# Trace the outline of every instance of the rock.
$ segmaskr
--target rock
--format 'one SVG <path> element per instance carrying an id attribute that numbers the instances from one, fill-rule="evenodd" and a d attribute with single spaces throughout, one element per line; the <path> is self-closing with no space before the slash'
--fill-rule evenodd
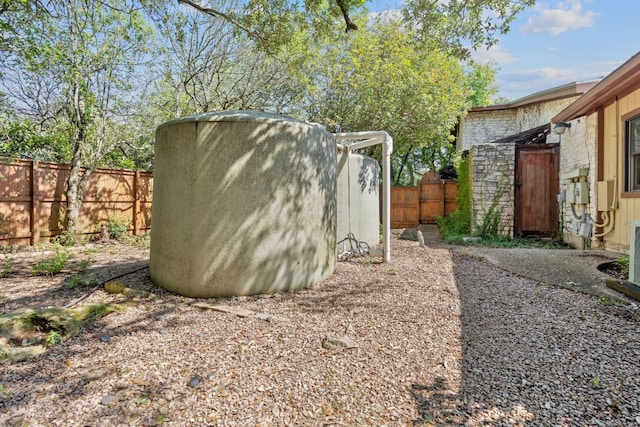
<path id="1" fill-rule="evenodd" d="M 188 387 L 195 388 L 200 382 L 200 380 L 198 376 L 191 378 L 191 379 L 188 384 L 190 386 Z"/>
<path id="2" fill-rule="evenodd" d="M 193 303 L 192 305 L 199 308 L 208 309 L 215 311 L 218 311 L 226 313 L 234 314 L 240 317 L 249 317 L 254 315 L 255 313 L 254 311 L 230 306 L 226 305 L 215 305 L 203 302 Z"/>
<path id="3" fill-rule="evenodd" d="M 399 237 L 399 239 L 409 240 L 416 241 L 418 240 L 417 229 L 413 228 L 406 228 Z"/>
<path id="4" fill-rule="evenodd" d="M 106 335 L 104 335 L 100 337 L 101 342 L 108 343 L 110 342 L 110 337 Z"/>
<path id="5" fill-rule="evenodd" d="M 108 282 L 104 284 L 104 289 L 107 293 L 116 294 L 123 293 L 123 292 L 126 287 L 127 286 L 120 282 Z"/>
<path id="6" fill-rule="evenodd" d="M 323 340 L 322 345 L 323 348 L 331 350 L 335 350 L 343 348 L 354 348 L 358 347 L 358 343 L 346 335 L 327 334 Z"/>
<path id="7" fill-rule="evenodd" d="M 353 317 L 353 315 L 361 313 L 365 311 L 366 310 L 365 307 L 361 306 L 356 306 L 358 307 L 355 307 L 350 310 L 350 313 Z"/>
<path id="8" fill-rule="evenodd" d="M 419 242 L 420 247 L 425 247 L 425 242 L 424 237 L 421 231 L 419 229 L 416 233 L 418 242 Z"/>
<path id="9" fill-rule="evenodd" d="M 101 403 L 103 405 L 107 405 L 115 401 L 116 399 L 116 397 L 112 395 L 107 395 L 102 398 Z"/>
<path id="10" fill-rule="evenodd" d="M 139 298 L 148 299 L 153 298 L 156 296 L 152 293 L 147 291 L 131 288 L 127 287 L 123 289 L 122 294 L 131 298 Z"/>
<path id="11" fill-rule="evenodd" d="M 272 322 L 274 320 L 272 315 L 265 313 L 257 313 L 256 312 L 255 317 L 261 320 L 264 320 L 268 322 Z"/>
<path id="12" fill-rule="evenodd" d="M 168 328 L 161 328 L 159 332 L 162 334 L 168 334 L 169 331 Z"/>
<path id="13" fill-rule="evenodd" d="M 482 240 L 480 237 L 476 237 L 468 236 L 466 237 L 464 237 L 463 240 L 466 243 L 476 243 L 481 241 Z"/>

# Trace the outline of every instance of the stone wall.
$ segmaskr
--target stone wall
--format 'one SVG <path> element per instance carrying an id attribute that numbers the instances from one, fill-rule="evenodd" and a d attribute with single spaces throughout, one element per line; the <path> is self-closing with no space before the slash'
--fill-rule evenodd
<path id="1" fill-rule="evenodd" d="M 571 172 L 579 168 L 588 168 L 589 173 L 586 179 L 589 190 L 589 201 L 587 205 L 574 204 L 572 211 L 571 205 L 565 201 L 560 201 L 560 224 L 565 242 L 576 248 L 583 248 L 583 239 L 576 232 L 576 223 L 581 221 L 584 208 L 584 215 L 590 215 L 596 222 L 603 222 L 597 216 L 596 206 L 597 172 L 596 168 L 597 124 L 597 114 L 587 115 L 571 121 L 571 126 L 560 138 L 561 143 L 560 154 L 560 189 L 566 200 L 566 191 L 571 180 L 565 177 Z M 599 246 L 600 242 L 592 238 L 584 242 L 586 246 L 594 248 Z"/>
<path id="2" fill-rule="evenodd" d="M 458 137 L 458 150 L 462 151 L 470 149 L 473 145 L 486 143 L 495 140 L 511 135 L 518 132 L 516 126 L 516 112 L 513 108 L 503 110 L 470 112 L 461 122 L 460 129 L 460 133 Z"/>
<path id="3" fill-rule="evenodd" d="M 517 108 L 516 113 L 516 124 L 517 132 L 521 132 L 540 126 L 550 123 L 552 117 L 569 105 L 575 101 L 578 97 L 565 98 L 557 100 L 533 104 Z M 556 141 L 548 140 L 547 143 L 558 142 Z"/>
<path id="4" fill-rule="evenodd" d="M 472 192 L 472 233 L 476 233 L 481 228 L 483 223 L 491 219 L 486 216 L 492 213 L 499 215 L 498 233 L 503 236 L 513 237 L 514 231 L 515 185 L 515 144 L 504 143 L 506 144 L 479 144 L 471 147 L 470 154 L 471 159 L 470 164 Z"/>
<path id="5" fill-rule="evenodd" d="M 537 103 L 515 108 L 508 108 L 497 110 L 484 110 L 470 111 L 466 117 L 462 119 L 457 144 L 458 151 L 468 150 L 472 145 L 486 143 L 550 123 L 552 117 L 575 100 L 577 96 L 547 102 Z M 559 138 L 552 134 L 547 137 L 547 143 L 557 143 Z"/>

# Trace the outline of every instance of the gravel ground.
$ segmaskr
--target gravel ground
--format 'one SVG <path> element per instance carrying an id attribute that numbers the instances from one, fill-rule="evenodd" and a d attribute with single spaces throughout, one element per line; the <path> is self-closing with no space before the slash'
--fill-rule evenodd
<path id="1" fill-rule="evenodd" d="M 421 248 L 416 242 L 393 239 L 391 264 L 366 261 L 339 263 L 336 274 L 326 281 L 297 292 L 236 298 L 198 300 L 172 295 L 152 285 L 145 269 L 119 279 L 129 286 L 153 292 L 157 297 L 106 316 L 43 356 L 13 365 L 0 365 L 0 425 L 69 426 L 156 425 L 285 426 L 395 426 L 414 425 L 437 426 L 617 426 L 640 425 L 640 322 L 631 306 L 604 306 L 597 298 L 547 286 L 510 274 L 475 257 L 443 249 Z M 14 258 L 13 271 L 0 283 L 0 307 L 5 313 L 23 307 L 66 305 L 88 290 L 66 285 L 72 272 L 52 277 L 31 277 L 29 267 L 41 253 L 3 254 L 4 260 Z M 149 253 L 143 249 L 119 244 L 77 250 L 76 262 L 86 258 L 101 279 L 142 268 Z M 97 290 L 80 303 L 121 302 L 126 297 Z M 194 306 L 202 302 L 257 312 L 246 317 Z M 323 341 L 328 334 L 348 337 L 351 348 L 324 348 Z"/>

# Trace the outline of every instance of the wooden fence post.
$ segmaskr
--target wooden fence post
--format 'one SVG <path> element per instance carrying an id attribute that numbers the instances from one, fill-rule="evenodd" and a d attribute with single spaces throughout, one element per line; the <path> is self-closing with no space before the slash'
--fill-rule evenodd
<path id="1" fill-rule="evenodd" d="M 139 185 L 140 175 L 140 171 L 136 170 L 134 175 L 133 188 L 133 236 L 138 235 L 139 230 L 138 229 L 137 217 L 140 210 Z"/>
<path id="2" fill-rule="evenodd" d="M 32 246 L 40 240 L 39 217 L 39 212 L 40 198 L 38 181 L 39 171 L 39 162 L 34 160 L 31 163 L 31 197 L 30 228 L 30 240 Z"/>
<path id="3" fill-rule="evenodd" d="M 444 180 L 440 179 L 441 184 L 442 198 L 442 211 L 440 215 L 438 216 L 442 217 L 446 215 L 446 183 Z"/>

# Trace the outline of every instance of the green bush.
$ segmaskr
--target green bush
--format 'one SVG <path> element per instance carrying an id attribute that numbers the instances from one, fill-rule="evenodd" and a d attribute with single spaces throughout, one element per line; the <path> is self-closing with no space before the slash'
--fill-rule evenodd
<path id="1" fill-rule="evenodd" d="M 471 189 L 469 171 L 469 164 L 467 159 L 460 159 L 457 167 L 458 181 L 458 190 L 456 198 L 457 204 L 457 210 L 448 216 L 437 218 L 437 222 L 440 228 L 441 233 L 446 241 L 457 240 L 457 237 L 469 234 L 471 229 Z"/>
<path id="2" fill-rule="evenodd" d="M 129 230 L 131 224 L 129 220 L 116 215 L 113 215 L 108 218 L 107 222 L 103 223 L 109 235 L 109 238 L 118 240 L 122 238 Z"/>

